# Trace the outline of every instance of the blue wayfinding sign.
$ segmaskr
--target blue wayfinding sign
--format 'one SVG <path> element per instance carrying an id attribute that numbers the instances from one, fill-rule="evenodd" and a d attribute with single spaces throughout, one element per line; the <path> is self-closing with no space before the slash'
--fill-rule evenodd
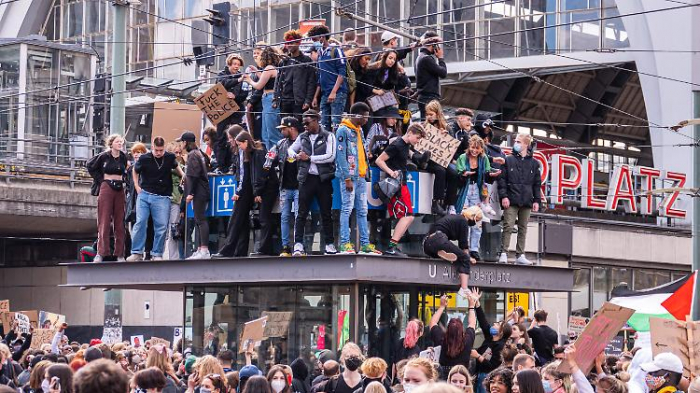
<path id="1" fill-rule="evenodd" d="M 211 199 L 207 207 L 207 216 L 212 217 L 229 217 L 232 213 L 235 202 L 232 199 L 237 186 L 237 181 L 233 175 L 222 175 L 218 176 L 210 176 L 209 181 Z M 380 169 L 376 167 L 370 167 L 371 181 L 367 183 L 368 209 L 375 210 L 384 210 L 386 207 L 377 196 L 371 186 L 380 180 Z M 407 185 L 411 194 L 413 208 L 414 212 L 418 212 L 420 196 L 420 172 L 408 172 L 407 177 Z M 332 180 L 333 186 L 333 192 L 332 209 L 337 210 L 341 209 L 340 188 L 340 181 L 336 178 Z M 187 205 L 187 216 L 191 218 L 194 217 L 191 203 Z M 312 211 L 318 211 L 319 207 L 315 199 L 310 206 Z"/>

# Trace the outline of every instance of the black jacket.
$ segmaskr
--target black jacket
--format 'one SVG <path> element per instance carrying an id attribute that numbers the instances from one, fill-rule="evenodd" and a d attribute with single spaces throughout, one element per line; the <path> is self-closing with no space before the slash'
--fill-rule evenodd
<path id="1" fill-rule="evenodd" d="M 501 168 L 502 172 L 498 180 L 498 189 L 500 200 L 507 197 L 510 201 L 510 205 L 520 207 L 532 207 L 534 202 L 540 203 L 541 199 L 541 187 L 540 166 L 539 162 L 530 155 L 523 157 L 518 153 L 514 153 L 506 157 L 506 162 Z"/>
<path id="2" fill-rule="evenodd" d="M 416 78 L 416 88 L 419 96 L 433 96 L 440 97 L 440 79 L 444 79 L 447 75 L 447 67 L 444 59 L 439 59 L 433 54 L 426 49 L 422 48 L 419 55 L 416 60 L 415 70 Z"/>
<path id="3" fill-rule="evenodd" d="M 284 138 L 277 143 L 268 153 L 264 164 L 264 169 L 266 172 L 266 181 L 270 184 L 277 182 L 278 186 L 282 187 L 284 179 L 285 167 L 287 163 L 288 149 L 293 142 L 288 138 Z"/>
<path id="4" fill-rule="evenodd" d="M 240 73 L 233 75 L 226 66 L 217 76 L 217 83 L 221 83 L 225 88 L 229 92 L 233 93 L 235 97 L 234 99 L 241 110 L 244 111 L 245 109 L 246 92 L 243 89 L 243 83 L 238 81 L 241 75 Z"/>
<path id="5" fill-rule="evenodd" d="M 487 349 L 491 348 L 491 356 L 490 360 L 485 360 L 482 362 L 476 362 L 476 367 L 477 373 L 489 373 L 500 366 L 502 361 L 501 357 L 501 353 L 506 343 L 507 339 L 501 339 L 495 342 L 490 332 L 491 325 L 488 322 L 485 313 L 481 307 L 477 307 L 475 311 L 479 325 L 484 335 L 484 341 L 477 351 L 479 354 L 483 354 Z"/>
<path id="6" fill-rule="evenodd" d="M 457 160 L 461 154 L 465 153 L 469 147 L 470 131 L 462 130 L 457 122 L 449 123 L 448 130 L 449 134 L 454 138 L 460 141 L 460 144 L 453 157 L 453 160 Z"/>
<path id="7" fill-rule="evenodd" d="M 277 83 L 275 87 L 275 96 L 280 98 L 284 101 L 293 101 L 298 105 L 308 104 L 310 106 L 314 97 L 317 84 L 316 68 L 313 65 L 311 58 L 301 53 L 298 57 L 287 57 L 280 63 L 280 67 L 278 71 Z M 299 66 L 296 64 L 309 64 Z"/>
<path id="8" fill-rule="evenodd" d="M 253 187 L 253 192 L 254 196 L 262 196 L 263 192 L 265 188 L 265 181 L 267 177 L 264 176 L 264 172 L 263 165 L 264 167 L 266 153 L 265 150 L 259 149 L 254 149 L 253 151 L 251 163 L 250 168 L 250 177 L 251 183 Z"/>

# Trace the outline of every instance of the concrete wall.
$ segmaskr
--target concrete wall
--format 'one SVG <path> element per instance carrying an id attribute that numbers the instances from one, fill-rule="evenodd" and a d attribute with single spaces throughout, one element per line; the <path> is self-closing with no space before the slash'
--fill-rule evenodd
<path id="1" fill-rule="evenodd" d="M 69 324 L 75 328 L 94 326 L 99 327 L 103 326 L 105 292 L 101 289 L 82 290 L 78 288 L 60 287 L 65 281 L 65 269 L 60 267 L 33 267 L 29 268 L 0 268 L 0 299 L 9 299 L 12 310 L 44 310 L 65 315 Z M 172 292 L 136 290 L 123 290 L 122 295 L 122 325 L 142 334 L 159 330 L 164 327 L 172 327 L 181 326 L 183 322 L 183 296 L 181 292 Z M 147 300 L 151 304 L 150 318 L 145 318 L 144 305 Z"/>

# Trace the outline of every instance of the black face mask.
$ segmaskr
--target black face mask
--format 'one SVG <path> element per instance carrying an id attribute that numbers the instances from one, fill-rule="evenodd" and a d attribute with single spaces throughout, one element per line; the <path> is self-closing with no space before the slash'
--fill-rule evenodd
<path id="1" fill-rule="evenodd" d="M 476 225 L 476 221 L 472 219 L 468 219 L 468 225 L 470 226 L 474 226 Z"/>
<path id="2" fill-rule="evenodd" d="M 345 360 L 345 365 L 347 369 L 351 371 L 355 371 L 361 366 L 362 362 L 362 360 L 358 357 L 353 357 L 350 357 Z"/>

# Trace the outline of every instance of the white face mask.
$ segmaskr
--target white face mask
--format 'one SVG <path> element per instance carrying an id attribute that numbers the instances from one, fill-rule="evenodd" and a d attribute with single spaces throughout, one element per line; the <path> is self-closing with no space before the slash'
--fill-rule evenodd
<path id="1" fill-rule="evenodd" d="M 286 383 L 285 385 L 285 381 L 279 380 L 273 380 L 271 383 L 271 388 L 277 393 L 279 393 L 284 390 Z"/>
<path id="2" fill-rule="evenodd" d="M 405 393 L 411 393 L 412 389 L 413 390 L 418 386 L 415 384 L 409 383 L 407 384 L 405 383 L 402 385 Z"/>
<path id="3" fill-rule="evenodd" d="M 50 391 L 50 381 L 47 379 L 43 379 L 42 383 L 41 384 L 41 388 L 44 393 L 49 393 Z"/>

